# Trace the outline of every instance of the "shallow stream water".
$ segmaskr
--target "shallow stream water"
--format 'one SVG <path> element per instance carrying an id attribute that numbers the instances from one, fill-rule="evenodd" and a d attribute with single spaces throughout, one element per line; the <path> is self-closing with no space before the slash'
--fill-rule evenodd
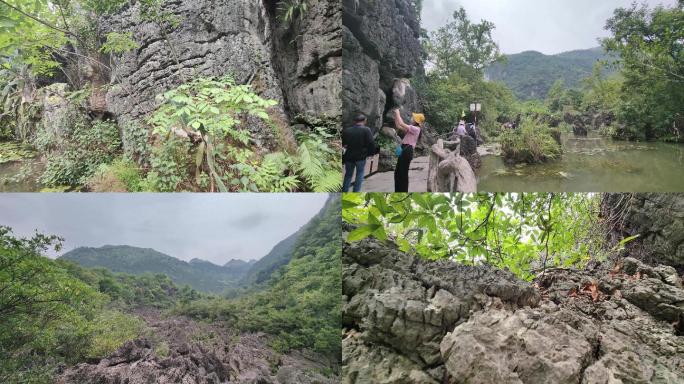
<path id="1" fill-rule="evenodd" d="M 478 173 L 478 191 L 517 192 L 552 192 L 556 191 L 571 192 L 684 192 L 684 144 L 676 144 L 657 142 L 635 142 L 617 141 L 592 134 L 588 137 L 576 137 L 572 134 L 564 134 L 562 138 L 563 155 L 562 159 L 544 164 L 507 166 L 500 156 L 486 156 L 482 158 L 483 164 Z"/>

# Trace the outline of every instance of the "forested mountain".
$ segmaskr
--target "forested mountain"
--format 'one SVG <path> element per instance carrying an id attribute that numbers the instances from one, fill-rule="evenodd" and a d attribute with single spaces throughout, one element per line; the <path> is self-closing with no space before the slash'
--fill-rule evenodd
<path id="1" fill-rule="evenodd" d="M 332 204 L 329 200 L 318 214 L 307 224 L 294 233 L 275 245 L 267 255 L 258 260 L 244 261 L 234 259 L 221 266 L 197 258 L 187 262 L 175 258 L 155 250 L 128 246 L 116 246 L 108 245 L 98 248 L 83 247 L 77 248 L 64 254 L 59 258 L 75 262 L 82 266 L 91 268 L 96 267 L 109 269 L 114 272 L 120 272 L 138 275 L 148 273 L 156 274 L 160 273 L 168 275 L 175 283 L 180 285 L 187 284 L 200 291 L 220 293 L 232 288 L 249 287 L 256 285 L 262 285 L 270 280 L 275 272 L 289 263 L 295 253 L 302 254 L 301 250 L 296 249 L 303 234 L 309 233 L 310 227 L 328 213 Z"/>
<path id="2" fill-rule="evenodd" d="M 579 87 L 582 79 L 592 74 L 594 63 L 601 60 L 605 60 L 609 58 L 601 46 L 591 49 L 570 51 L 554 55 L 545 55 L 536 51 L 527 51 L 506 56 L 507 61 L 503 63 L 496 63 L 487 68 L 486 75 L 491 81 L 501 81 L 513 90 L 516 96 L 521 99 L 545 99 L 552 85 L 559 79 L 563 79 L 566 87 L 571 88 Z"/>
<path id="3" fill-rule="evenodd" d="M 60 259 L 71 261 L 85 267 L 99 267 L 108 269 L 114 272 L 120 272 L 138 275 L 148 273 L 156 274 L 160 273 L 168 275 L 175 283 L 180 285 L 187 284 L 198 290 L 219 293 L 227 289 L 236 287 L 253 262 L 245 262 L 237 263 L 233 260 L 222 267 L 204 260 L 196 259 L 186 262 L 152 249 L 127 246 L 117 246 L 107 245 L 99 248 L 81 247 L 68 252 L 61 256 Z"/>
<path id="4" fill-rule="evenodd" d="M 252 331 L 263 331 L 279 336 L 275 343 L 276 348 L 284 350 L 306 348 L 315 350 L 333 361 L 340 359 L 341 295 L 341 252 L 342 248 L 341 235 L 341 201 L 339 197 L 332 196 L 318 215 L 299 231 L 298 236 L 291 250 L 289 262 L 281 268 L 273 270 L 271 278 L 264 283 L 261 290 L 234 300 L 219 298 L 196 301 L 179 307 L 176 312 L 201 320 L 208 321 L 228 319 L 239 328 Z"/>
<path id="5" fill-rule="evenodd" d="M 245 286 L 262 283 L 268 280 L 273 272 L 279 268 L 287 264 L 291 259 L 293 250 L 297 240 L 301 234 L 302 228 L 285 239 L 275 245 L 273 249 L 265 256 L 252 264 L 247 272 L 241 279 L 241 284 Z"/>

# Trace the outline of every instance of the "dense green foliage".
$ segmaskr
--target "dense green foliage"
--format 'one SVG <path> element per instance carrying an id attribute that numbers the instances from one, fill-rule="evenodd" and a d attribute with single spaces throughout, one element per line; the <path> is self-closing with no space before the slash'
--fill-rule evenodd
<path id="1" fill-rule="evenodd" d="M 91 358 L 102 358 L 115 350 L 125 341 L 137 337 L 143 329 L 142 322 L 136 318 L 109 307 L 111 298 L 121 298 L 106 289 L 106 272 L 85 270 L 72 264 L 50 260 L 42 255 L 50 246 L 59 249 L 61 240 L 56 237 L 37 234 L 31 239 L 16 238 L 8 227 L 0 227 L 0 382 L 11 382 L 50 383 L 55 366 L 60 363 L 76 363 Z M 135 295 L 141 292 L 132 285 L 120 284 L 119 295 Z M 136 300 L 120 301 L 124 306 Z"/>
<path id="2" fill-rule="evenodd" d="M 592 49 L 572 51 L 554 55 L 547 55 L 534 51 L 528 51 L 516 54 L 506 55 L 506 61 L 502 63 L 495 63 L 486 69 L 486 73 L 489 79 L 505 83 L 520 100 L 545 99 L 553 84 L 560 79 L 570 88 L 580 88 L 582 79 L 591 74 L 594 64 L 599 61 L 608 61 L 609 57 L 601 47 Z"/>
<path id="3" fill-rule="evenodd" d="M 81 137 L 100 135 L 107 122 L 106 96 L 108 88 L 121 86 L 112 74 L 125 52 L 137 49 L 140 45 L 131 31 L 110 31 L 98 24 L 131 3 L 127 0 L 0 0 L 0 139 L 21 141 L 35 146 L 45 156 L 37 157 L 36 163 L 46 158 L 45 171 L 38 180 L 46 187 L 86 187 L 94 191 L 167 192 L 177 191 L 286 192 L 300 191 L 331 192 L 341 189 L 339 152 L 329 144 L 339 141 L 336 128 L 333 132 L 311 120 L 293 136 L 288 122 L 271 118 L 276 101 L 263 99 L 253 91 L 249 84 L 237 84 L 229 77 L 211 79 L 176 71 L 174 83 L 181 85 L 158 96 L 161 103 L 152 116 L 134 121 L 110 123 L 122 137 L 116 137 L 116 152 L 101 153 L 103 142 L 93 141 L 94 147 L 84 148 L 79 138 L 61 137 L 63 133 L 77 132 Z M 180 24 L 179 16 L 171 13 L 163 0 L 140 0 L 135 3 L 141 19 L 155 25 L 155 31 L 179 67 L 179 50 L 167 36 Z M 277 4 L 281 18 L 287 22 L 304 19 L 309 5 L 308 0 L 278 0 Z M 54 115 L 46 115 L 45 98 L 55 102 L 52 109 L 59 110 L 79 106 L 73 115 L 56 123 Z M 253 138 L 253 131 L 273 129 L 274 142 L 265 145 Z M 45 95 L 46 84 L 64 86 L 65 92 L 55 95 Z M 85 149 L 97 152 L 91 157 L 82 156 Z M 264 148 L 281 150 L 271 154 Z M 61 102 L 67 92 L 69 102 Z"/>
<path id="4" fill-rule="evenodd" d="M 71 261 L 88 268 L 105 268 L 114 272 L 120 272 L 134 275 L 151 274 L 165 276 L 169 276 L 171 281 L 179 285 L 187 284 L 200 291 L 220 293 L 227 289 L 236 287 L 248 269 L 241 266 L 226 267 L 199 260 L 194 260 L 186 262 L 151 249 L 140 248 L 128 246 L 104 246 L 99 248 L 77 248 L 62 255 L 59 260 Z"/>
<path id="5" fill-rule="evenodd" d="M 425 80 L 416 85 L 422 96 L 426 114 L 431 124 L 441 133 L 451 132 L 453 126 L 467 113 L 470 120 L 469 104 L 476 102 L 481 103 L 483 109 L 478 115 L 478 122 L 483 131 L 492 133 L 497 127 L 497 119 L 512 114 L 515 100 L 510 90 L 498 83 L 484 81 L 483 68 L 502 59 L 498 47 L 491 37 L 494 25 L 485 20 L 478 24 L 474 24 L 469 20 L 466 11 L 462 8 L 454 13 L 453 19 L 443 27 L 432 33 L 424 45 L 432 68 L 428 71 Z"/>
<path id="6" fill-rule="evenodd" d="M 215 80 L 199 78 L 168 92 L 161 96 L 163 103 L 150 119 L 155 131 L 163 140 L 162 144 L 152 151 L 150 171 L 147 184 L 152 190 L 165 191 L 174 191 L 180 188 L 217 191 L 249 191 L 290 192 L 298 190 L 310 190 L 319 192 L 339 190 L 341 181 L 336 153 L 328 146 L 333 137 L 320 128 L 299 136 L 298 149 L 294 153 L 276 152 L 263 155 L 253 150 L 253 137 L 245 122 L 248 116 L 257 117 L 264 124 L 274 125 L 267 111 L 277 103 L 272 100 L 265 100 L 255 94 L 248 85 L 236 85 L 230 76 Z M 195 143 L 192 147 L 184 148 L 177 143 L 170 147 L 166 143 L 180 141 L 176 136 L 191 137 Z M 278 129 L 274 127 L 274 132 L 279 133 Z"/>
<path id="7" fill-rule="evenodd" d="M 582 194 L 371 194 L 348 194 L 343 196 L 343 220 L 357 226 L 347 237 L 346 241 L 357 241 L 369 236 L 395 243 L 401 250 L 414 253 L 424 258 L 434 260 L 445 258 L 467 264 L 479 264 L 484 263 L 508 270 L 525 279 L 531 279 L 551 266 L 582 266 L 590 260 L 601 260 L 608 256 L 609 251 L 604 243 L 604 234 L 599 217 L 599 196 Z"/>
<path id="8" fill-rule="evenodd" d="M 291 261 L 275 273 L 264 290 L 233 300 L 220 299 L 216 298 L 196 301 L 179 306 L 175 312 L 210 321 L 227 321 L 244 330 L 266 332 L 275 336 L 274 347 L 282 351 L 292 349 L 309 348 L 335 359 L 340 359 L 341 331 L 341 259 L 340 198 L 332 197 L 322 211 L 308 223 L 296 241 Z"/>
<path id="9" fill-rule="evenodd" d="M 453 13 L 452 18 L 448 23 L 431 34 L 425 45 L 430 59 L 434 66 L 434 71 L 441 76 L 448 76 L 463 70 L 467 71 L 472 69 L 480 73 L 484 68 L 502 59 L 499 48 L 492 38 L 492 33 L 495 28 L 493 23 L 483 20 L 477 25 L 469 19 L 466 10 L 462 7 Z"/>
<path id="10" fill-rule="evenodd" d="M 85 185 L 102 164 L 110 163 L 120 149 L 119 131 L 115 123 L 110 121 L 97 121 L 91 124 L 82 120 L 74 122 L 69 133 L 61 137 L 56 137 L 49 131 L 39 131 L 39 135 L 36 141 L 38 150 L 47 154 L 46 168 L 40 177 L 40 182 L 47 186 L 54 186 L 65 185 L 70 186 Z"/>
<path id="11" fill-rule="evenodd" d="M 656 139 L 676 141 L 684 141 L 682 130 L 684 126 L 684 51 L 684 4 L 679 1 L 679 5 L 671 8 L 657 7 L 649 10 L 645 5 L 635 4 L 626 9 L 622 8 L 615 10 L 614 15 L 606 24 L 613 36 L 603 41 L 603 46 L 610 52 L 614 52 L 620 56 L 619 64 L 624 81 L 619 92 L 618 118 L 624 126 L 614 133 L 619 137 L 633 140 Z"/>
<path id="12" fill-rule="evenodd" d="M 524 118 L 517 130 L 505 130 L 501 135 L 499 139 L 501 144 L 502 154 L 506 161 L 512 163 L 527 163 L 531 164 L 544 162 L 556 159 L 560 157 L 562 153 L 560 142 L 560 132 L 554 132 L 546 125 L 531 118 Z"/>

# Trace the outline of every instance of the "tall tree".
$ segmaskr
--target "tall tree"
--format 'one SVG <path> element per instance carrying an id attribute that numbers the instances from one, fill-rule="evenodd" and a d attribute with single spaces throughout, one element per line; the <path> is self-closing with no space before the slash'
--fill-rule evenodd
<path id="1" fill-rule="evenodd" d="M 606 27 L 613 35 L 603 41 L 603 45 L 606 50 L 619 54 L 619 61 L 625 81 L 622 94 L 621 118 L 627 125 L 625 137 L 638 139 L 661 138 L 677 140 L 684 140 L 682 133 L 684 118 L 682 107 L 684 103 L 684 9 L 681 0 L 678 6 L 670 8 L 660 6 L 653 9 L 635 4 L 628 8 L 616 9 L 612 18 L 608 20 Z"/>
<path id="2" fill-rule="evenodd" d="M 491 34 L 496 25 L 483 19 L 480 23 L 473 23 L 468 17 L 466 10 L 462 7 L 454 12 L 452 21 L 431 34 L 430 41 L 428 45 L 428 52 L 437 72 L 443 75 L 448 75 L 462 68 L 463 64 L 479 73 L 488 65 L 503 59 L 498 46 L 494 41 Z"/>

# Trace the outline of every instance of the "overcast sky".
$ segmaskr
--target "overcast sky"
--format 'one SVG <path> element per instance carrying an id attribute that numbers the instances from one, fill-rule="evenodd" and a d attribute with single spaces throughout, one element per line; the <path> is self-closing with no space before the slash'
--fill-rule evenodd
<path id="1" fill-rule="evenodd" d="M 250 260 L 260 258 L 266 255 L 274 245 L 296 231 L 310 220 L 323 206 L 328 196 L 324 194 L 291 193 L 287 194 L 60 194 L 17 194 L 1 193 L 0 198 L 0 225 L 12 226 L 15 234 L 25 237 L 33 234 L 36 229 L 41 233 L 58 235 L 65 238 L 63 253 L 78 246 L 127 245 L 154 249 L 180 259 L 188 261 L 194 258 L 204 259 L 221 265 L 232 259 Z"/>
<path id="2" fill-rule="evenodd" d="M 547 54 L 554 54 L 572 50 L 590 48 L 599 46 L 598 38 L 609 36 L 604 29 L 606 20 L 611 17 L 615 8 L 629 6 L 633 0 L 423 0 L 422 26 L 430 32 L 444 25 L 455 11 L 461 6 L 465 8 L 471 20 L 478 22 L 483 19 L 493 22 L 496 26 L 493 36 L 498 43 L 503 53 L 510 54 L 530 50 L 534 50 Z M 652 7 L 659 4 L 670 6 L 676 4 L 676 0 L 641 0 Z"/>

